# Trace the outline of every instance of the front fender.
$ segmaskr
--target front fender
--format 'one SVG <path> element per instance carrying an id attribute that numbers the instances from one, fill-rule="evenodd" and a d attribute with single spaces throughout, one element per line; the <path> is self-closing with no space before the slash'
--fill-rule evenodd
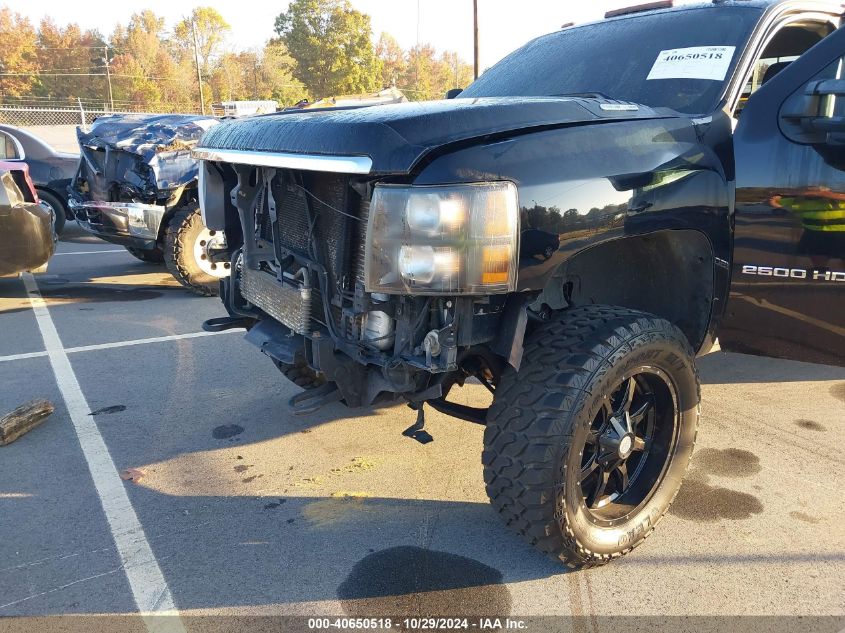
<path id="1" fill-rule="evenodd" d="M 519 189 L 522 240 L 519 262 L 518 292 L 543 292 L 558 270 L 573 256 L 596 245 L 616 239 L 670 229 L 693 229 L 708 235 L 717 258 L 730 259 L 729 189 L 723 165 L 726 157 L 718 155 L 730 128 L 723 120 L 724 133 L 715 135 L 719 142 L 705 142 L 700 128 L 686 117 L 617 122 L 603 122 L 541 131 L 468 147 L 446 149 L 419 169 L 413 182 L 420 185 L 497 180 L 512 180 Z"/>

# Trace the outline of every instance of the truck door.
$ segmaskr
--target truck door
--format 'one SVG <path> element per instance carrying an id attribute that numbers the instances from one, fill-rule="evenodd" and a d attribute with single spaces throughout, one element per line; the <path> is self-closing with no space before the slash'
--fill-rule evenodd
<path id="1" fill-rule="evenodd" d="M 723 350 L 845 366 L 845 77 L 842 60 L 845 55 L 845 28 L 840 28 L 786 67 L 750 97 L 740 117 L 734 138 L 736 166 L 736 208 L 731 290 L 719 336 Z"/>

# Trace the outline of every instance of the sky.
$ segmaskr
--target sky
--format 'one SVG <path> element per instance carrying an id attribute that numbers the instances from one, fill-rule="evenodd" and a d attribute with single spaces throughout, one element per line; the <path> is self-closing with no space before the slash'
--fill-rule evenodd
<path id="1" fill-rule="evenodd" d="M 103 1 L 33 0 L 26 2 L 5 0 L 9 7 L 36 22 L 49 15 L 59 25 L 75 22 L 85 29 L 94 28 L 109 36 L 117 23 L 126 23 L 133 12 L 146 8 L 165 18 L 169 29 L 196 6 L 211 6 L 218 10 L 232 27 L 228 42 L 238 49 L 258 49 L 273 35 L 274 18 L 288 6 L 289 0 L 246 2 L 227 0 L 143 0 L 137 2 Z M 642 0 L 479 0 L 480 63 L 483 70 L 534 37 L 556 30 L 568 22 L 580 23 L 601 18 L 605 11 L 646 1 Z M 472 0 L 350 0 L 355 8 L 371 16 L 375 39 L 383 31 L 391 33 L 406 50 L 420 41 L 433 44 L 438 51 L 454 50 L 469 63 L 472 59 Z"/>

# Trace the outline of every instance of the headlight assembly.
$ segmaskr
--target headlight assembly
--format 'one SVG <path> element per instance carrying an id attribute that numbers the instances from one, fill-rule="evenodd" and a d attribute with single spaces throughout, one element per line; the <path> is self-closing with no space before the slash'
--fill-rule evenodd
<path id="1" fill-rule="evenodd" d="M 516 288 L 519 224 L 518 196 L 515 185 L 508 182 L 494 182 L 443 186 L 409 186 L 377 185 L 371 202 L 366 245 L 366 290 L 373 293 L 439 295 L 508 293 Z"/>
<path id="2" fill-rule="evenodd" d="M 152 205 L 137 203 L 127 203 L 123 206 L 126 211 L 128 231 L 131 235 L 147 239 L 157 239 L 159 230 L 165 211 L 165 207 L 158 205 Z"/>

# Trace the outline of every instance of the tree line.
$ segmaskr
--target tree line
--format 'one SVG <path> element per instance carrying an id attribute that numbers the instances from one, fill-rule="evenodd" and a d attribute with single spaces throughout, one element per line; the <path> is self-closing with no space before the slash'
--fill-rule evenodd
<path id="1" fill-rule="evenodd" d="M 95 30 L 82 30 L 77 24 L 59 25 L 46 16 L 36 25 L 7 6 L 0 9 L 0 102 L 6 105 L 49 106 L 82 104 L 89 108 L 112 106 L 116 110 L 199 111 L 201 90 L 205 103 L 234 100 L 273 99 L 284 105 L 338 95 L 375 92 L 388 87 L 399 87 L 411 101 L 442 98 L 450 88 L 467 86 L 472 80 L 472 67 L 452 52 L 438 53 L 430 44 L 420 44 L 405 51 L 388 32 L 374 39 L 369 16 L 354 9 L 348 0 L 295 0 L 274 20 L 275 37 L 252 50 L 234 51 L 226 41 L 231 29 L 221 14 L 211 7 L 198 7 L 169 29 L 164 18 L 147 9 L 134 13 L 126 24 L 119 24 L 108 37 Z"/>

